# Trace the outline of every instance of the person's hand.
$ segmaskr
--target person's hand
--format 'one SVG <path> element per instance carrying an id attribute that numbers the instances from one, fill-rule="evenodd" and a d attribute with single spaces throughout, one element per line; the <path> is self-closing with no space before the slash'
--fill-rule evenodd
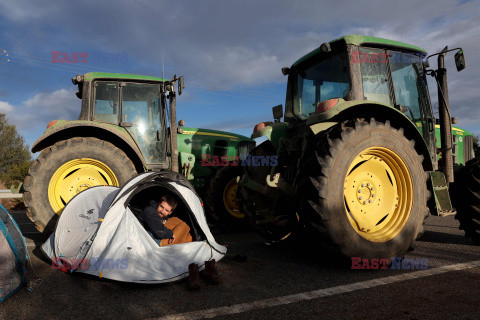
<path id="1" fill-rule="evenodd" d="M 170 244 L 174 243 L 175 238 L 174 234 L 172 237 L 168 239 L 168 244 Z"/>

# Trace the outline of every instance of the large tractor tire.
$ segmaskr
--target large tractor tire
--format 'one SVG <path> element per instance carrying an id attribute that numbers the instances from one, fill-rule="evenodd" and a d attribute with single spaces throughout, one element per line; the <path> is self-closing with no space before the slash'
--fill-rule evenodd
<path id="1" fill-rule="evenodd" d="M 42 151 L 31 167 L 24 183 L 24 198 L 27 208 L 27 215 L 34 223 L 38 230 L 47 234 L 51 232 L 58 217 L 67 203 L 78 193 L 92 186 L 103 185 L 121 186 L 137 173 L 133 164 L 124 152 L 110 143 L 93 137 L 77 137 L 60 141 Z"/>
<path id="2" fill-rule="evenodd" d="M 393 128 L 388 120 L 384 123 L 372 119 L 368 122 L 359 119 L 344 122 L 333 127 L 325 133 L 315 137 L 316 145 L 307 154 L 302 168 L 303 178 L 297 187 L 302 210 L 315 229 L 319 230 L 327 246 L 347 257 L 378 258 L 390 258 L 404 255 L 421 232 L 424 219 L 428 216 L 427 202 L 429 193 L 426 182 L 428 176 L 422 166 L 423 157 L 417 153 L 414 147 L 415 143 L 404 136 L 403 129 Z"/>
<path id="3" fill-rule="evenodd" d="M 240 229 L 245 227 L 244 219 L 245 215 L 241 212 L 237 198 L 237 177 L 241 176 L 243 171 L 241 166 L 226 166 L 218 169 L 212 179 L 211 179 L 209 188 L 207 192 L 207 201 L 208 207 L 213 216 L 221 223 L 233 229 Z"/>
<path id="4" fill-rule="evenodd" d="M 465 231 L 465 236 L 471 239 L 474 244 L 480 244 L 480 159 L 476 158 L 467 162 L 465 166 L 460 171 L 455 180 L 455 189 L 453 201 L 457 210 L 457 213 L 455 217 L 460 223 L 460 229 Z"/>
<path id="5" fill-rule="evenodd" d="M 299 225 L 298 216 L 292 200 L 287 197 L 272 198 L 272 197 L 246 187 L 241 187 L 238 193 L 241 210 L 246 214 L 246 219 L 254 229 L 260 235 L 269 242 L 275 242 L 291 238 L 290 236 L 294 234 Z M 266 186 L 266 178 L 271 172 L 272 166 L 246 166 L 244 172 L 244 176 L 262 186 Z M 276 149 L 270 141 L 265 141 L 252 150 L 250 156 L 273 156 L 277 154 Z M 269 215 L 273 212 L 273 217 Z"/>

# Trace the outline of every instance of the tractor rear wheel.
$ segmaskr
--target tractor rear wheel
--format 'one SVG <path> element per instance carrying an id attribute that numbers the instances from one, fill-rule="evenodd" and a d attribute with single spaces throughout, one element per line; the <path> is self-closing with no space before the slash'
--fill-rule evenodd
<path id="1" fill-rule="evenodd" d="M 459 220 L 460 224 L 460 229 L 465 231 L 465 236 L 470 239 L 476 244 L 480 244 L 480 159 L 476 158 L 467 162 L 465 166 L 460 171 L 458 175 L 455 179 L 455 199 L 451 199 L 454 201 L 457 212 L 455 219 Z"/>
<path id="2" fill-rule="evenodd" d="M 237 198 L 237 177 L 242 175 L 242 166 L 231 166 L 220 167 L 212 179 L 207 194 L 207 199 L 208 207 L 215 217 L 220 222 L 235 229 L 242 228 L 244 221 L 244 215 L 240 210 L 239 204 Z"/>
<path id="3" fill-rule="evenodd" d="M 302 210 L 314 227 L 321 232 L 322 236 L 330 247 L 348 257 L 377 258 L 389 258 L 403 255 L 411 246 L 422 229 L 423 222 L 428 213 L 426 204 L 428 199 L 427 176 L 422 167 L 423 157 L 416 152 L 413 141 L 406 139 L 402 130 L 391 127 L 389 121 L 382 123 L 372 119 L 368 122 L 358 119 L 344 122 L 335 126 L 317 138 L 316 146 L 310 150 L 302 167 L 303 172 L 297 190 Z"/>
<path id="4" fill-rule="evenodd" d="M 39 231 L 46 233 L 52 232 L 56 220 L 61 213 L 64 207 L 75 195 L 92 186 L 103 185 L 121 186 L 137 173 L 133 164 L 124 152 L 109 142 L 91 137 L 77 137 L 60 141 L 42 151 L 30 168 L 24 184 L 25 191 L 24 198 L 27 208 L 27 215 L 32 220 Z"/>

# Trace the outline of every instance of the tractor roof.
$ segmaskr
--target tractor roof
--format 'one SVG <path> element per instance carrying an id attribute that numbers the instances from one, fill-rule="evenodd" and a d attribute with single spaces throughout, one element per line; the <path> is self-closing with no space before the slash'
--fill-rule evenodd
<path id="1" fill-rule="evenodd" d="M 406 51 L 426 55 L 426 50 L 422 48 L 397 41 L 381 38 L 369 36 L 357 35 L 348 35 L 333 40 L 329 42 L 331 44 L 343 41 L 347 44 L 355 45 L 360 46 L 368 46 L 398 50 Z M 312 51 L 301 58 L 292 65 L 295 66 L 312 57 L 322 52 L 319 46 L 318 48 Z"/>
<path id="2" fill-rule="evenodd" d="M 95 79 L 109 79 L 130 80 L 153 81 L 159 82 L 163 82 L 168 81 L 168 80 L 158 77 L 130 74 L 114 73 L 98 72 L 92 72 L 84 74 L 84 79 L 87 81 L 91 81 Z"/>

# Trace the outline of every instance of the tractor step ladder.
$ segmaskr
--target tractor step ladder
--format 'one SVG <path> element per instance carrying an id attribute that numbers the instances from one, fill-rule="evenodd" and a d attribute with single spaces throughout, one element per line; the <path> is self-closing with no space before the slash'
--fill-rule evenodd
<path id="1" fill-rule="evenodd" d="M 436 207 L 436 212 L 432 212 L 433 215 L 441 216 L 442 217 L 456 214 L 456 210 L 453 207 L 451 203 L 449 191 L 444 174 L 441 172 L 436 171 L 434 172 L 430 172 L 430 182 L 432 183 L 433 195 L 435 199 Z"/>

